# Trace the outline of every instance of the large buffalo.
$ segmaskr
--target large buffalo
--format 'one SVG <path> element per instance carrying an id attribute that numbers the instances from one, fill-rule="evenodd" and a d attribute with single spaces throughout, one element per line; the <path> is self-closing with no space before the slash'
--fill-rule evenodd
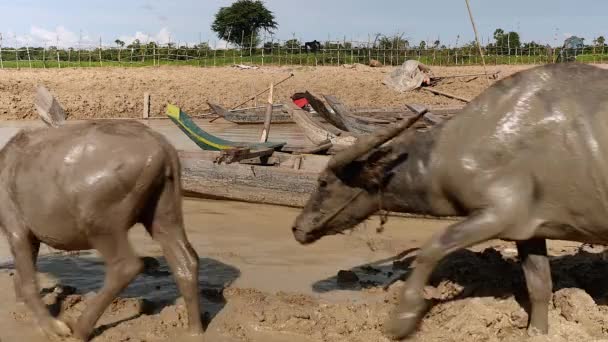
<path id="1" fill-rule="evenodd" d="M 450 226 L 423 245 L 417 257 L 417 266 L 406 282 L 398 304 L 386 325 L 386 333 L 400 339 L 414 331 L 426 308 L 422 290 L 435 266 L 445 256 L 453 251 L 495 238 L 516 241 L 531 301 L 531 313 L 528 331 L 532 334 L 548 332 L 548 303 L 553 292 L 545 239 L 558 239 L 594 243 L 608 243 L 608 70 L 584 64 L 562 64 L 541 66 L 517 73 L 494 84 L 465 107 L 459 115 L 427 132 L 405 131 L 387 144 L 378 146 L 388 140 L 381 131 L 335 156 L 319 178 L 318 188 L 296 220 L 292 230 L 296 239 L 303 244 L 311 243 L 328 234 L 334 234 L 353 227 L 382 208 L 393 212 L 421 213 L 439 216 L 466 216 L 464 220 Z"/>

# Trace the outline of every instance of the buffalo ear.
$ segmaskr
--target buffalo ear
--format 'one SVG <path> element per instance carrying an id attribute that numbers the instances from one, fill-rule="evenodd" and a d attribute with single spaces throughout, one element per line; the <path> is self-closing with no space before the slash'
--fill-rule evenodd
<path id="1" fill-rule="evenodd" d="M 376 192 L 386 185 L 393 176 L 392 169 L 407 159 L 407 153 L 397 153 L 389 146 L 375 149 L 364 158 L 350 163 L 343 171 L 339 177 L 347 185 L 364 189 L 369 192 Z"/>

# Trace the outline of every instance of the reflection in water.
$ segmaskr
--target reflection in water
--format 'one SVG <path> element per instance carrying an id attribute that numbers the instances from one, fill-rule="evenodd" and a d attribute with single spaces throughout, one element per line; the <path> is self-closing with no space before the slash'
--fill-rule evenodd
<path id="1" fill-rule="evenodd" d="M 59 284 L 76 288 L 77 293 L 84 294 L 97 291 L 102 287 L 105 273 L 105 266 L 102 260 L 85 252 L 77 256 L 73 256 L 58 254 L 52 254 L 40 256 L 37 263 L 39 272 L 48 274 L 57 280 Z M 123 297 L 137 297 L 146 299 L 155 304 L 156 311 L 160 311 L 164 306 L 173 304 L 180 294 L 169 267 L 163 257 L 147 257 L 144 264 L 148 267 L 118 296 Z M 234 267 L 213 259 L 201 258 L 199 262 L 199 289 L 202 293 L 201 302 L 203 310 L 209 313 L 212 319 L 226 304 L 221 293 L 223 289 L 235 281 L 240 275 L 240 271 Z M 12 264 L 1 265 L 0 268 L 14 268 Z"/>

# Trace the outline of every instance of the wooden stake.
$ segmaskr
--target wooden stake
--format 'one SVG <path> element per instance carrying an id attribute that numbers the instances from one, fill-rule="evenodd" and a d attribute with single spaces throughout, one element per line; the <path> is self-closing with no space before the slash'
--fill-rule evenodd
<path id="1" fill-rule="evenodd" d="M 472 25 L 475 35 L 477 45 L 482 60 L 482 64 L 484 69 L 485 76 L 487 84 L 490 85 L 490 83 L 487 72 L 486 67 L 484 55 L 479 41 L 478 34 L 475 23 L 473 17 L 469 2 L 469 0 L 465 0 Z"/>
<path id="2" fill-rule="evenodd" d="M 260 141 L 264 143 L 265 142 L 267 142 L 269 133 L 272 115 L 273 109 L 273 95 L 274 87 L 273 83 L 270 83 L 269 92 L 268 102 L 265 115 L 264 127 L 261 136 Z"/>
<path id="3" fill-rule="evenodd" d="M 467 103 L 471 101 L 470 99 L 463 98 L 456 95 L 455 95 L 445 92 L 429 88 L 424 88 L 424 87 L 420 89 L 422 89 L 428 91 L 437 95 L 440 95 L 455 99 L 462 101 Z"/>
<path id="4" fill-rule="evenodd" d="M 150 94 L 146 92 L 145 94 L 144 92 L 144 102 L 143 115 L 143 119 L 149 119 L 150 115 L 150 107 L 151 103 L 150 98 L 151 100 Z"/>

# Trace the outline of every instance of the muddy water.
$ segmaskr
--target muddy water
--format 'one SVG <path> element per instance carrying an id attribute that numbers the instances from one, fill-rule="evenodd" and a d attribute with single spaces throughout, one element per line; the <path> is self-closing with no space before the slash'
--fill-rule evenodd
<path id="1" fill-rule="evenodd" d="M 207 119 L 195 119 L 194 121 L 203 129 L 208 132 L 224 139 L 236 142 L 258 142 L 261 134 L 262 125 L 238 125 L 219 119 L 212 123 Z M 178 149 L 183 150 L 200 150 L 200 148 L 195 144 L 184 134 L 177 127 L 173 122 L 167 119 L 138 120 L 145 123 L 168 138 L 171 143 Z M 287 146 L 314 146 L 303 134 L 295 124 L 278 124 L 272 125 L 270 130 L 269 141 L 280 142 L 287 142 Z M 37 127 L 44 127 L 44 123 L 39 120 L 14 120 L 12 121 L 3 121 L 0 125 L 0 146 L 2 146 L 15 134 L 21 129 Z M 80 120 L 67 120 L 68 124 L 72 123 L 81 122 Z"/>
<path id="2" fill-rule="evenodd" d="M 333 300 L 340 297 L 336 277 L 337 271 L 372 264 L 380 270 L 391 268 L 392 261 L 374 263 L 380 260 L 391 257 L 403 250 L 417 246 L 431 234 L 448 223 L 444 221 L 390 218 L 384 233 L 378 235 L 374 229 L 379 223 L 378 218 L 372 218 L 348 235 L 327 237 L 310 246 L 301 246 L 293 238 L 290 227 L 299 211 L 297 209 L 235 202 L 186 199 L 183 204 L 188 237 L 201 258 L 201 283 L 203 287 L 218 288 L 230 285 L 241 288 L 254 288 L 268 292 L 284 291 L 305 293 Z M 103 265 L 94 251 L 84 252 L 77 255 L 60 255 L 45 246 L 39 265 L 40 271 L 61 279 L 61 283 L 77 287 L 81 292 L 93 291 L 100 286 L 103 278 Z M 142 226 L 136 226 L 131 231 L 130 238 L 139 255 L 157 257 L 160 267 L 141 276 L 123 294 L 129 296 L 170 297 L 175 294 L 174 280 L 167 278 L 168 269 L 159 247 L 145 232 Z M 363 281 L 382 282 L 388 280 L 387 271 L 379 274 L 360 274 Z M 0 243 L 0 257 L 6 261 L 11 259 L 4 238 Z"/>

